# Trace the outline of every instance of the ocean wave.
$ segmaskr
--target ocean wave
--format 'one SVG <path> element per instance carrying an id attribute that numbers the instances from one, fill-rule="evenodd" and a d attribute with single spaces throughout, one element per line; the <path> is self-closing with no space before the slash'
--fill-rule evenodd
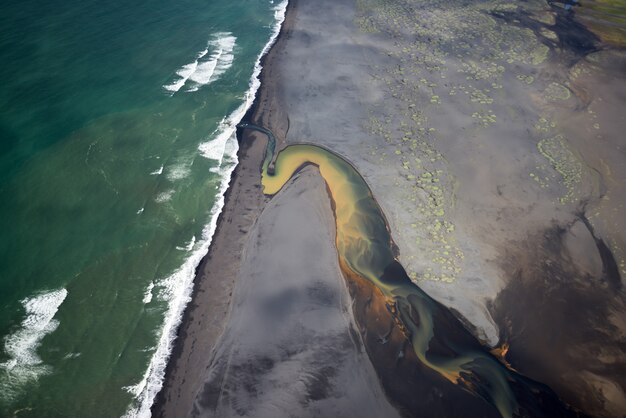
<path id="1" fill-rule="evenodd" d="M 69 360 L 77 358 L 81 356 L 82 354 L 83 353 L 75 352 L 71 352 L 67 354 L 62 358 L 65 360 Z"/>
<path id="2" fill-rule="evenodd" d="M 218 198 L 210 212 L 210 223 L 204 227 L 201 240 L 197 243 L 191 242 L 187 248 L 193 246 L 195 249 L 180 268 L 167 278 L 159 282 L 154 286 L 159 288 L 158 297 L 168 303 L 168 307 L 158 343 L 147 369 L 142 379 L 138 384 L 124 388 L 135 396 L 136 401 L 129 409 L 123 417 L 150 417 L 150 409 L 156 395 L 161 389 L 167 364 L 184 309 L 190 300 L 196 268 L 208 250 L 217 226 L 218 216 L 224 205 L 224 195 L 228 187 L 230 177 L 238 161 L 236 153 L 238 149 L 236 137 L 234 135 L 229 139 L 232 143 L 229 147 L 233 152 L 223 164 L 221 174 L 222 180 Z M 151 295 L 154 290 L 150 289 Z"/>
<path id="3" fill-rule="evenodd" d="M 180 180 L 186 178 L 190 174 L 191 170 L 191 162 L 183 162 L 168 168 L 166 176 L 168 180 L 173 181 Z"/>
<path id="4" fill-rule="evenodd" d="M 152 280 L 146 289 L 142 302 L 145 304 L 147 304 L 151 302 L 153 298 L 153 293 L 154 283 Z"/>
<path id="5" fill-rule="evenodd" d="M 177 92 L 187 84 L 191 85 L 185 90 L 189 92 L 196 91 L 202 86 L 212 83 L 231 67 L 234 60 L 234 56 L 233 51 L 236 44 L 236 37 L 229 32 L 220 32 L 212 34 L 212 38 L 208 43 L 207 48 L 199 53 L 194 61 L 181 67 L 176 73 L 177 79 L 170 84 L 162 86 L 173 94 Z"/>
<path id="6" fill-rule="evenodd" d="M 194 247 L 196 242 L 196 238 L 195 235 L 194 235 L 186 246 L 182 247 L 183 246 L 177 246 L 176 249 L 180 251 L 185 251 L 189 252 L 189 251 L 193 250 Z"/>
<path id="7" fill-rule="evenodd" d="M 50 371 L 50 366 L 44 364 L 36 352 L 43 338 L 57 329 L 59 322 L 53 318 L 69 292 L 65 289 L 60 289 L 42 293 L 21 301 L 27 315 L 22 322 L 20 327 L 16 332 L 5 337 L 4 343 L 4 349 L 9 358 L 6 362 L 0 363 L 0 367 L 6 375 L 0 379 L 0 395 L 4 398 L 12 398 L 23 385 Z"/>
<path id="8" fill-rule="evenodd" d="M 218 217 L 224 206 L 224 198 L 232 173 L 238 162 L 237 156 L 238 146 L 236 138 L 236 127 L 252 104 L 260 85 L 261 59 L 269 50 L 276 40 L 285 17 L 288 1 L 284 0 L 274 8 L 275 25 L 269 40 L 257 58 L 251 80 L 242 105 L 229 115 L 218 128 L 216 139 L 223 135 L 227 140 L 219 148 L 222 152 L 221 158 L 213 158 L 219 162 L 222 179 L 218 196 L 220 196 L 211 209 L 209 223 L 205 226 L 201 239 L 195 245 L 195 249 L 180 268 L 169 277 L 157 284 L 161 291 L 158 295 L 168 303 L 168 307 L 157 346 L 142 380 L 138 384 L 126 388 L 135 398 L 124 416 L 130 418 L 147 418 L 151 416 L 150 409 L 156 396 L 162 387 L 167 364 L 184 310 L 191 298 L 196 268 L 208 250 L 217 226 Z M 209 141 L 199 146 L 199 151 L 204 155 Z"/>
<path id="9" fill-rule="evenodd" d="M 175 192 L 174 190 L 169 190 L 160 193 L 156 196 L 155 201 L 158 203 L 163 203 L 167 202 L 171 199 Z"/>
<path id="10" fill-rule="evenodd" d="M 234 118 L 230 116 L 225 118 L 218 124 L 218 128 L 210 136 L 212 139 L 199 145 L 198 149 L 201 155 L 208 159 L 216 160 L 221 165 L 225 150 L 226 143 L 228 139 L 236 129 L 236 118 L 239 113 L 239 109 L 232 114 L 236 114 Z"/>

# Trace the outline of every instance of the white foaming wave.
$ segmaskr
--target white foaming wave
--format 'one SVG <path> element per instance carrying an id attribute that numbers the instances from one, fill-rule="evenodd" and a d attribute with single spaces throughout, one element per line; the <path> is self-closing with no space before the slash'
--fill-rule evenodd
<path id="1" fill-rule="evenodd" d="M 191 251 L 195 245 L 196 239 L 195 235 L 194 235 L 188 244 L 186 248 L 187 251 Z"/>
<path id="2" fill-rule="evenodd" d="M 209 50 L 208 47 L 206 48 L 202 51 L 198 53 L 197 58 L 197 59 L 201 59 L 202 58 L 207 54 Z"/>
<path id="3" fill-rule="evenodd" d="M 65 360 L 69 360 L 77 358 L 81 356 L 82 354 L 83 353 L 76 352 L 72 352 L 67 354 L 62 358 Z"/>
<path id="4" fill-rule="evenodd" d="M 150 303 L 152 301 L 153 295 L 154 282 L 152 281 L 151 281 L 144 294 L 144 296 L 142 300 L 143 303 L 146 304 Z"/>
<path id="5" fill-rule="evenodd" d="M 159 297 L 163 300 L 168 302 L 168 307 L 158 343 L 147 369 L 142 379 L 138 384 L 124 388 L 136 397 L 136 403 L 130 406 L 124 417 L 133 418 L 147 418 L 151 416 L 150 409 L 155 397 L 162 387 L 166 367 L 181 319 L 185 308 L 191 299 L 195 269 L 209 249 L 217 224 L 218 216 L 224 205 L 224 195 L 227 189 L 232 172 L 237 162 L 236 151 L 234 155 L 230 157 L 231 161 L 223 166 L 221 186 L 218 196 L 220 196 L 211 209 L 209 223 L 204 227 L 200 241 L 196 244 L 190 242 L 190 247 L 195 246 L 195 250 L 179 269 L 171 275 L 157 284 L 160 288 Z M 238 150 L 236 138 L 232 137 L 234 144 L 230 148 Z"/>
<path id="6" fill-rule="evenodd" d="M 198 85 L 204 85 L 209 83 L 214 73 L 217 66 L 217 61 L 222 52 L 218 51 L 217 53 L 212 55 L 210 60 L 198 64 L 196 71 L 191 75 L 190 80 L 198 84 L 187 91 L 196 91 L 199 87 Z"/>
<path id="7" fill-rule="evenodd" d="M 228 187 L 232 173 L 238 162 L 237 154 L 238 146 L 235 134 L 236 126 L 252 104 L 260 85 L 259 77 L 261 70 L 261 59 L 269 50 L 274 43 L 280 31 L 281 26 L 284 21 L 288 0 L 284 0 L 274 8 L 275 25 L 269 40 L 257 58 L 248 89 L 244 97 L 244 103 L 229 117 L 231 121 L 228 130 L 232 130 L 225 145 L 221 166 L 223 166 L 220 190 L 218 194 L 219 198 L 212 207 L 210 214 L 210 221 L 204 228 L 201 240 L 196 245 L 196 249 L 178 270 L 160 284 L 163 288 L 162 296 L 168 303 L 168 307 L 155 352 L 141 381 L 137 385 L 125 388 L 135 396 L 136 402 L 130 405 L 123 418 L 148 418 L 152 415 L 150 409 L 156 396 L 162 387 L 167 364 L 184 310 L 190 300 L 196 268 L 208 250 L 217 226 L 218 217 L 224 206 L 224 195 Z"/>
<path id="8" fill-rule="evenodd" d="M 4 350 L 10 359 L 4 363 L 0 363 L 0 369 L 4 369 L 7 374 L 6 378 L 1 379 L 0 387 L 1 397 L 9 397 L 15 394 L 19 387 L 28 382 L 36 379 L 41 375 L 50 372 L 50 366 L 43 364 L 37 352 L 43 338 L 57 329 L 59 322 L 53 318 L 69 292 L 65 288 L 37 294 L 21 301 L 27 315 L 22 322 L 20 329 L 5 338 Z"/>
<path id="9" fill-rule="evenodd" d="M 225 147 L 229 137 L 236 131 L 236 124 L 230 117 L 226 117 L 218 124 L 218 128 L 210 136 L 217 134 L 212 140 L 202 143 L 198 147 L 200 154 L 206 158 L 218 161 L 221 166 L 222 159 L 225 152 Z"/>
<path id="10" fill-rule="evenodd" d="M 219 32 L 212 35 L 213 39 L 208 42 L 207 47 L 197 55 L 195 60 L 189 64 L 183 65 L 176 73 L 179 78 L 170 84 L 162 86 L 172 93 L 178 92 L 189 81 L 194 84 L 186 90 L 190 92 L 198 90 L 201 86 L 209 84 L 217 79 L 227 70 L 231 67 L 234 60 L 234 56 L 233 51 L 236 44 L 236 37 L 229 32 Z M 209 50 L 213 51 L 205 61 L 204 58 L 208 54 Z"/>
<path id="11" fill-rule="evenodd" d="M 193 62 L 185 65 L 175 73 L 179 76 L 178 80 L 174 81 L 173 83 L 168 85 L 164 85 L 163 88 L 174 93 L 182 88 L 191 75 L 196 71 L 198 64 L 198 59 Z"/>
<path id="12" fill-rule="evenodd" d="M 238 146 L 238 142 L 236 140 L 234 141 L 227 141 L 224 148 L 224 152 L 223 156 L 222 161 L 228 161 L 232 163 L 233 159 L 237 159 Z"/>
<path id="13" fill-rule="evenodd" d="M 174 190 L 169 190 L 156 195 L 158 196 L 154 200 L 158 203 L 164 203 L 170 200 L 172 197 L 174 193 Z"/>
<path id="14" fill-rule="evenodd" d="M 191 170 L 190 166 L 185 163 L 169 168 L 168 169 L 167 178 L 172 181 L 179 180 L 185 178 L 190 174 Z"/>
<path id="15" fill-rule="evenodd" d="M 208 44 L 216 49 L 207 62 L 201 62 L 194 73 L 190 76 L 190 80 L 197 84 L 190 87 L 187 91 L 197 91 L 201 86 L 209 84 L 216 80 L 232 66 L 234 59 L 233 51 L 236 44 L 236 37 L 229 32 L 221 32 L 213 35 L 215 39 Z"/>
<path id="16" fill-rule="evenodd" d="M 164 166 L 162 165 L 159 169 L 154 171 L 149 174 L 153 175 L 159 175 L 163 173 Z"/>
<path id="17" fill-rule="evenodd" d="M 194 247 L 196 240 L 195 234 L 194 236 L 192 236 L 192 237 L 190 241 L 185 247 L 177 246 L 176 249 L 182 251 L 191 251 Z"/>

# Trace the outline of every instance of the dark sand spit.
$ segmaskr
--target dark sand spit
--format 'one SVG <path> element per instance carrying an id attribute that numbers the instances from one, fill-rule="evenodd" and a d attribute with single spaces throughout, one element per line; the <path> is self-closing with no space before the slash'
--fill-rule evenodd
<path id="1" fill-rule="evenodd" d="M 279 149 L 290 143 L 308 142 L 326 146 L 349 160 L 367 182 L 387 218 L 403 267 L 419 286 L 449 309 L 474 334 L 520 373 L 548 385 L 562 400 L 590 416 L 622 417 L 626 407 L 626 311 L 622 280 L 626 273 L 625 152 L 626 54 L 605 45 L 559 5 L 535 0 L 519 3 L 492 1 L 449 1 L 291 0 L 282 34 L 264 61 L 261 90 L 248 120 L 275 132 Z M 268 204 L 260 188 L 260 169 L 265 143 L 264 135 L 243 131 L 239 161 L 210 252 L 198 270 L 195 293 L 183 321 L 163 389 L 152 412 L 157 416 L 389 416 L 389 404 L 379 396 L 382 389 L 404 415 L 466 416 L 467 411 L 481 411 L 472 416 L 490 416 L 495 413 L 427 368 L 405 369 L 395 355 L 405 347 L 405 336 L 394 327 L 389 334 L 389 305 L 372 286 L 347 276 L 361 338 L 349 332 L 355 324 L 331 250 L 332 225 L 313 170 L 306 171 Z M 325 337 L 313 344 L 307 327 Z M 354 381 L 350 388 L 340 387 L 350 375 Z M 303 251 L 318 255 L 318 261 L 302 256 Z M 366 389 L 369 404 L 357 400 Z M 350 360 L 335 362 L 339 351 Z M 303 326 L 311 311 L 315 320 Z M 293 288 L 283 288 L 291 275 Z M 312 278 L 323 275 L 323 286 Z M 304 250 L 307 241 L 317 250 Z M 305 196 L 315 202 L 306 208 Z"/>
<path id="2" fill-rule="evenodd" d="M 392 417 L 399 416 L 387 401 L 354 326 L 350 299 L 339 268 L 336 252 L 333 216 L 324 183 L 312 167 L 299 173 L 267 206 L 251 230 L 243 252 L 242 266 L 238 277 L 227 329 L 217 345 L 215 356 L 195 400 L 192 416 L 245 417 L 379 416 Z"/>
<path id="3" fill-rule="evenodd" d="M 243 246 L 248 236 L 248 232 L 256 220 L 265 201 L 258 185 L 260 181 L 259 168 L 265 148 L 264 141 L 255 141 L 251 139 L 242 142 L 239 152 L 240 162 L 235 171 L 209 254 L 205 258 L 198 268 L 192 300 L 186 309 L 174 348 L 168 364 L 163 388 L 159 393 L 152 409 L 153 416 L 177 417 L 188 416 L 192 408 L 196 395 L 206 378 L 206 370 L 213 360 L 215 344 L 224 330 L 231 304 L 233 291 L 240 265 Z"/>

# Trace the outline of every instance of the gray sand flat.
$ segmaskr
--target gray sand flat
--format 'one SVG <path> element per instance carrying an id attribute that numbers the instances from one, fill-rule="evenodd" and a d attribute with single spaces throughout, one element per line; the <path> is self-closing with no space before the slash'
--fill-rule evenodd
<path id="1" fill-rule="evenodd" d="M 315 2 L 299 1 L 293 34 L 285 41 L 285 49 L 290 52 L 274 65 L 280 69 L 278 88 L 289 114 L 288 142 L 310 142 L 328 146 L 351 161 L 368 182 L 390 223 L 394 239 L 400 248 L 400 259 L 408 272 L 417 272 L 423 278 L 428 268 L 437 268 L 438 264 L 433 261 L 438 251 L 446 251 L 438 240 L 431 240 L 423 225 L 435 222 L 436 217 L 418 213 L 416 207 L 424 197 L 407 176 L 419 177 L 423 173 L 422 166 L 408 171 L 403 169 L 402 157 L 395 154 L 397 148 L 386 142 L 382 135 L 370 131 L 368 121 L 371 117 L 384 118 L 386 113 L 400 113 L 401 102 L 389 94 L 389 88 L 383 80 L 374 78 L 376 67 L 396 67 L 400 61 L 387 53 L 397 50 L 393 39 L 379 34 L 362 33 L 354 22 L 357 11 L 354 2 L 345 0 L 321 0 Z M 495 296 L 503 283 L 494 267 L 473 260 L 496 257 L 493 253 L 480 254 L 489 249 L 478 245 L 469 237 L 461 244 L 470 249 L 472 256 L 465 264 L 466 274 L 451 284 L 427 281 L 420 284 L 434 297 L 459 311 L 479 328 L 480 336 L 495 344 L 499 334 L 484 304 L 487 299 Z M 491 157 L 483 154 L 472 155 L 472 159 L 462 158 L 468 165 L 488 167 Z M 454 181 L 441 178 L 441 190 L 454 189 Z M 425 160 L 424 156 L 403 151 L 413 166 L 415 156 Z M 518 150 L 519 154 L 528 153 L 529 145 Z M 392 136 L 405 135 L 394 131 L 400 126 L 393 126 Z M 444 115 L 449 120 L 454 119 L 454 112 Z M 454 259 L 456 269 L 463 261 Z M 448 169 L 439 165 L 430 170 Z M 451 237 L 446 245 L 455 245 Z M 451 210 L 446 217 L 451 223 Z M 430 100 L 430 96 L 421 100 Z M 419 104 L 420 98 L 414 100 Z"/>
<path id="2" fill-rule="evenodd" d="M 610 415 L 626 407 L 626 296 L 621 289 L 626 270 L 626 155 L 624 106 L 626 95 L 626 58 L 624 52 L 609 50 L 595 53 L 580 40 L 594 39 L 567 14 L 543 0 L 523 2 L 434 0 L 373 1 L 365 0 L 294 0 L 297 5 L 292 32 L 284 39 L 283 52 L 273 61 L 275 92 L 288 115 L 287 143 L 310 142 L 326 146 L 350 160 L 365 178 L 386 215 L 404 267 L 426 292 L 468 319 L 476 335 L 494 346 L 502 338 L 513 345 L 509 354 L 517 369 L 550 385 L 569 402 L 593 414 Z M 604 245 L 613 256 L 602 260 L 599 248 Z M 560 329 L 558 348 L 550 341 Z M 276 126 L 281 134 L 285 124 L 283 120 Z M 583 213 L 590 227 L 581 223 Z"/>
<path id="3" fill-rule="evenodd" d="M 317 170 L 308 167 L 298 175 L 268 204 L 250 232 L 245 248 L 226 331 L 218 343 L 213 361 L 206 375 L 206 382 L 197 395 L 192 416 L 230 417 L 239 416 L 261 418 L 302 417 L 394 417 L 398 414 L 388 403 L 355 328 L 348 294 L 338 264 L 334 241 L 334 220 L 325 186 Z"/>

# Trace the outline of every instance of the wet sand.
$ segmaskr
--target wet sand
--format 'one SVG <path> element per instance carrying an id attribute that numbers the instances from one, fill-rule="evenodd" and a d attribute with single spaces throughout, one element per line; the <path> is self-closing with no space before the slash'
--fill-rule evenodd
<path id="1" fill-rule="evenodd" d="M 565 401 L 593 416 L 619 416 L 626 406 L 626 311 L 622 286 L 626 240 L 624 143 L 622 133 L 626 128 L 622 113 L 626 89 L 623 54 L 613 50 L 597 52 L 599 41 L 558 7 L 539 0 L 519 4 L 403 1 L 394 3 L 344 0 L 291 1 L 282 35 L 266 60 L 257 106 L 248 119 L 275 132 L 279 149 L 288 143 L 311 142 L 329 147 L 349 160 L 365 178 L 387 218 L 403 264 L 418 286 L 452 310 L 483 343 L 509 348 L 505 358 L 520 372 L 549 385 Z M 278 383 L 249 387 L 235 385 L 238 401 L 202 392 L 210 370 L 223 377 L 234 372 L 215 371 L 228 347 L 215 348 L 220 336 L 231 341 L 250 326 L 240 315 L 229 315 L 239 273 L 256 269 L 242 258 L 243 250 L 264 239 L 250 234 L 260 216 L 274 220 L 277 212 L 258 189 L 264 138 L 242 137 L 240 163 L 209 255 L 198 271 L 197 286 L 168 369 L 166 384 L 153 411 L 158 416 L 188 416 L 195 401 L 197 410 L 237 414 L 235 403 L 244 402 L 243 412 L 254 414 L 249 394 Z M 403 344 L 402 335 L 388 334 L 393 344 L 379 344 L 389 326 L 386 305 L 364 284 L 352 281 L 350 285 L 365 344 L 381 350 L 368 352 L 377 365 L 391 362 Z M 407 400 L 414 389 L 424 395 L 402 411 L 410 416 L 423 406 L 419 399 L 428 399 L 429 410 L 451 416 L 462 416 L 469 399 L 448 404 L 454 390 L 418 369 L 412 376 L 424 373 L 421 387 L 402 386 L 407 380 L 390 367 L 376 367 L 386 392 Z M 281 357 L 273 356 L 272 362 L 252 361 L 265 377 Z M 260 347 L 238 358 L 242 364 L 264 350 Z M 306 192 L 297 181 L 290 186 L 291 193 Z M 249 297 L 241 306 L 254 306 L 255 296 Z M 292 255 L 271 253 L 278 262 Z"/>
<path id="2" fill-rule="evenodd" d="M 191 416 L 302 417 L 329 416 L 398 416 L 385 397 L 356 330 L 352 316 L 351 303 L 337 260 L 333 216 L 323 181 L 312 166 L 300 172 L 267 206 L 251 230 L 243 252 L 242 266 L 238 276 L 228 328 L 220 340 L 210 367 L 206 372 L 206 381 L 197 394 Z"/>
<path id="3" fill-rule="evenodd" d="M 224 330 L 231 306 L 233 290 L 241 262 L 242 249 L 248 237 L 248 232 L 256 220 L 266 200 L 262 194 L 258 185 L 260 181 L 259 167 L 265 150 L 265 141 L 263 137 L 258 140 L 248 137 L 241 143 L 239 154 L 240 162 L 235 170 L 212 244 L 208 254 L 198 268 L 192 300 L 186 309 L 168 365 L 163 389 L 159 393 L 152 409 L 153 416 L 178 417 L 189 416 L 197 392 L 205 380 L 205 372 L 214 357 L 214 347 Z"/>

